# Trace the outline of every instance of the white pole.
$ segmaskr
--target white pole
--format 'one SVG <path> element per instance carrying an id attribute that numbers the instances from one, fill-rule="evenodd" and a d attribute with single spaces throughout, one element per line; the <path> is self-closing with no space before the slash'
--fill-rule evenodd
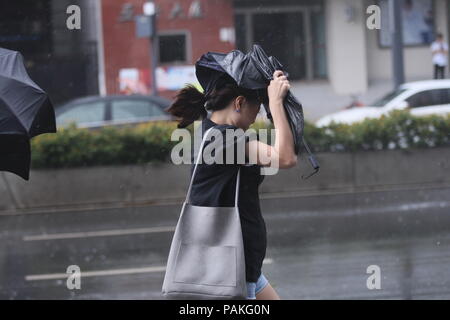
<path id="1" fill-rule="evenodd" d="M 99 93 L 101 96 L 105 96 L 107 94 L 105 76 L 104 51 L 103 32 L 102 9 L 102 0 L 95 0 L 96 9 L 95 7 L 96 13 L 96 19 L 97 45 L 98 67 L 98 79 Z"/>

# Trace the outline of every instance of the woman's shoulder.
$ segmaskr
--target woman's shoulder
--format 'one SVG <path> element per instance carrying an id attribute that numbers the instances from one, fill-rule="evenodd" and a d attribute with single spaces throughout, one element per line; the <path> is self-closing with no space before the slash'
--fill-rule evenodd
<path id="1" fill-rule="evenodd" d="M 228 136 L 233 136 L 233 140 L 236 136 L 239 138 L 243 138 L 241 137 L 245 136 L 245 132 L 237 126 L 229 124 L 219 124 L 215 123 L 208 119 L 204 124 L 203 129 L 203 134 L 210 129 L 214 129 L 210 131 L 212 131 L 217 130 L 215 134 L 220 133 L 224 138 Z M 211 134 L 213 133 L 209 133 L 209 137 Z"/>
<path id="2" fill-rule="evenodd" d="M 218 124 L 212 121 L 210 118 L 207 117 L 203 119 L 203 122 L 204 128 L 208 129 L 212 127 L 222 130 L 229 128 L 230 129 L 238 129 L 240 128 L 236 126 L 231 124 Z"/>

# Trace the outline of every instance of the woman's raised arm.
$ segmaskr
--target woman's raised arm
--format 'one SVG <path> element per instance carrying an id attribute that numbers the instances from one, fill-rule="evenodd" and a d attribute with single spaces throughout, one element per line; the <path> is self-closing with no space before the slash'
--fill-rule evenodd
<path id="1" fill-rule="evenodd" d="M 246 145 L 246 153 L 250 159 L 256 159 L 257 165 L 266 166 L 281 168 L 289 168 L 294 167 L 297 163 L 297 156 L 294 150 L 294 143 L 293 136 L 287 118 L 285 110 L 283 106 L 283 101 L 290 87 L 289 81 L 282 71 L 278 70 L 274 72 L 273 79 L 268 87 L 269 106 L 272 116 L 275 129 L 275 141 L 274 146 L 255 140 L 250 141 Z"/>

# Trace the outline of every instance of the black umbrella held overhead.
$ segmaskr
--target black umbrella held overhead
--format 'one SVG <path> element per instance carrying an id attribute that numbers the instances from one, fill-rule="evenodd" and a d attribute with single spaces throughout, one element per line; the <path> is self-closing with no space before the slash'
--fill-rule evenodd
<path id="1" fill-rule="evenodd" d="M 30 139 L 35 136 L 45 133 L 52 133 L 56 132 L 55 113 L 52 105 L 46 93 L 36 84 L 30 79 L 24 67 L 22 55 L 18 52 L 0 48 L 0 171 L 7 171 L 18 175 L 24 179 L 29 181 L 29 174 L 31 158 Z"/>
<path id="2" fill-rule="evenodd" d="M 277 70 L 282 70 L 287 77 L 288 75 L 279 61 L 274 56 L 268 57 L 262 48 L 258 45 L 254 45 L 252 49 L 249 53 L 245 54 L 238 50 L 234 50 L 226 54 L 222 53 L 210 52 L 203 55 L 196 63 L 196 76 L 207 94 L 214 86 L 215 82 L 225 74 L 229 75 L 241 87 L 256 90 L 261 90 L 267 97 L 267 88 L 270 82 L 273 78 L 273 73 Z M 302 142 L 308 154 L 308 158 L 314 170 L 314 172 L 306 177 L 307 178 L 318 172 L 320 167 L 318 162 L 315 157 L 311 152 L 304 138 L 304 122 L 303 109 L 301 104 L 289 90 L 283 102 L 289 124 L 293 134 L 295 153 L 298 154 Z M 268 118 L 273 122 L 267 98 L 264 105 Z"/>

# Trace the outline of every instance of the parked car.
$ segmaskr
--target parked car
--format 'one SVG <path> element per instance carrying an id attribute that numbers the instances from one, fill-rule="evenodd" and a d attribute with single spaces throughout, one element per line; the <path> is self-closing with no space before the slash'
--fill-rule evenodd
<path id="1" fill-rule="evenodd" d="M 57 127 L 62 127 L 66 126 L 71 122 L 75 122 L 78 128 L 100 128 L 106 126 L 118 126 L 133 125 L 144 122 L 162 120 L 173 120 L 173 116 L 163 110 L 170 105 L 170 101 L 161 97 L 138 95 L 112 95 L 110 96 L 92 96 L 73 100 L 55 109 Z"/>
<path id="2" fill-rule="evenodd" d="M 398 89 L 391 92 L 373 103 L 369 106 L 356 107 L 336 112 L 325 116 L 321 118 L 316 122 L 316 126 L 321 127 L 329 125 L 332 122 L 349 124 L 361 121 L 366 118 L 378 118 L 396 109 L 408 109 L 412 115 L 418 116 L 422 116 L 434 114 L 440 114 L 442 115 L 450 113 L 450 80 L 440 80 L 419 81 L 402 84 Z"/>

